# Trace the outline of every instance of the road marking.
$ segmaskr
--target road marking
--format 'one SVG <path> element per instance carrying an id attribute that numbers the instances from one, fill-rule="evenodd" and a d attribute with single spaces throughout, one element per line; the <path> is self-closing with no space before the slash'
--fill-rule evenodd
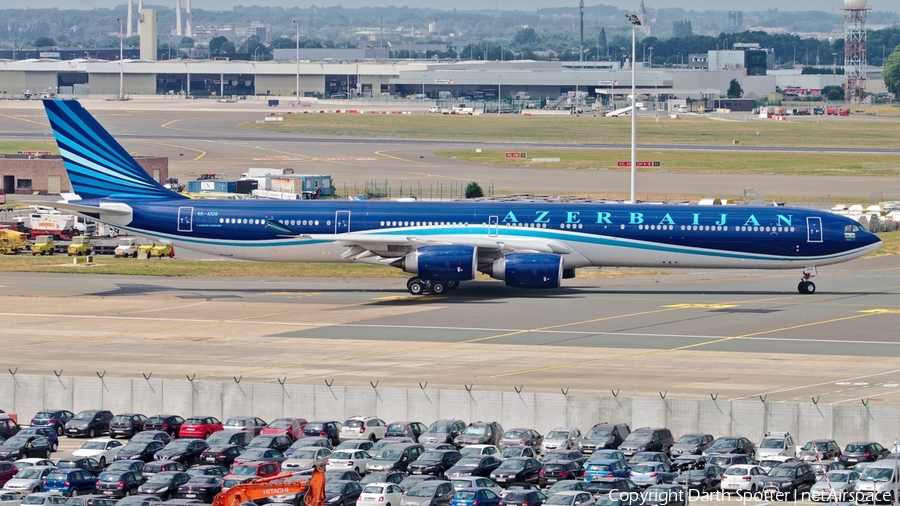
<path id="1" fill-rule="evenodd" d="M 415 163 L 420 165 L 436 167 L 440 165 L 437 164 L 415 160 L 407 159 L 400 157 L 386 154 L 386 151 L 375 151 L 375 154 L 383 157 L 397 160 L 406 162 Z"/>
<path id="2" fill-rule="evenodd" d="M 781 393 L 820 386 L 832 384 L 833 380 L 824 382 L 789 388 L 785 389 L 764 392 L 728 399 L 730 401 L 746 398 L 757 397 L 755 396 Z M 866 375 L 842 379 L 836 384 L 841 385 L 849 385 L 855 380 L 876 377 L 900 372 L 900 369 L 897 369 L 888 371 Z"/>
<path id="3" fill-rule="evenodd" d="M 671 308 L 686 309 L 690 308 L 707 309 L 722 309 L 738 307 L 738 304 L 677 304 L 673 305 L 667 305 L 662 307 Z"/>
<path id="4" fill-rule="evenodd" d="M 46 127 L 48 126 L 48 122 L 40 122 L 24 118 L 14 116 L 5 114 L 0 114 L 0 116 L 22 121 L 39 125 Z M 35 135 L 40 135 L 36 133 Z"/>
<path id="5" fill-rule="evenodd" d="M 861 313 L 876 314 L 900 314 L 900 309 L 871 309 L 867 310 L 857 311 Z"/>
<path id="6" fill-rule="evenodd" d="M 148 144 L 152 144 L 167 147 L 186 150 L 192 151 L 200 153 L 197 157 L 190 161 L 197 161 L 204 157 L 208 153 L 200 149 L 193 148 L 182 146 L 161 143 L 155 142 L 151 142 Z"/>
<path id="7" fill-rule="evenodd" d="M 421 296 L 406 295 L 406 296 L 401 295 L 395 296 L 380 297 L 373 299 L 379 301 L 388 301 L 411 300 L 431 301 L 438 300 L 443 300 L 447 298 L 446 296 L 429 295 Z"/>

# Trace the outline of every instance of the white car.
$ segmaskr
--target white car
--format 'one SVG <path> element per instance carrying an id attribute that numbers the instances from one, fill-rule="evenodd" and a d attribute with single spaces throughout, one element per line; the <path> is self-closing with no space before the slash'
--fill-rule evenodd
<path id="1" fill-rule="evenodd" d="M 594 504 L 593 496 L 589 492 L 581 491 L 563 491 L 551 494 L 543 504 L 550 506 L 586 506 Z"/>
<path id="2" fill-rule="evenodd" d="M 389 483 L 372 483 L 364 486 L 363 490 L 358 499 L 357 506 L 400 506 L 403 494 L 402 490 L 397 484 Z"/>
<path id="3" fill-rule="evenodd" d="M 347 440 L 369 440 L 375 442 L 384 438 L 387 427 L 387 424 L 382 420 L 375 417 L 353 416 L 345 420 L 340 430 L 340 438 L 342 441 Z"/>
<path id="4" fill-rule="evenodd" d="M 761 459 L 776 456 L 783 456 L 792 457 L 796 456 L 796 447 L 793 439 L 789 432 L 768 432 L 757 447 L 756 458 Z"/>
<path id="5" fill-rule="evenodd" d="M 768 475 L 762 467 L 755 465 L 741 464 L 731 466 L 727 469 L 722 477 L 721 488 L 723 492 L 750 491 L 754 492 L 761 489 L 761 481 Z"/>
<path id="6" fill-rule="evenodd" d="M 290 458 L 286 460 L 282 463 L 281 467 L 285 469 L 307 469 L 319 466 L 324 466 L 331 455 L 332 451 L 326 448 L 316 447 L 304 447 L 296 450 L 292 453 Z"/>
<path id="7" fill-rule="evenodd" d="M 93 458 L 99 462 L 102 468 L 107 464 L 114 461 L 116 455 L 124 446 L 122 442 L 115 439 L 107 438 L 96 438 L 86 442 L 77 450 L 72 453 L 72 457 L 88 457 Z"/>
<path id="8" fill-rule="evenodd" d="M 28 458 L 16 460 L 14 464 L 20 471 L 28 467 L 35 466 L 52 467 L 56 467 L 54 463 L 51 460 L 43 458 Z"/>
<path id="9" fill-rule="evenodd" d="M 8 492 L 2 492 L 0 495 L 0 506 L 19 506 L 22 498 L 18 493 Z"/>
<path id="10" fill-rule="evenodd" d="M 442 113 L 442 108 L 437 106 L 434 106 L 429 109 L 429 113 Z"/>
<path id="11" fill-rule="evenodd" d="M 370 454 L 361 450 L 337 450 L 332 453 L 328 459 L 326 465 L 326 471 L 339 470 L 355 470 L 359 475 L 364 475 L 366 471 L 366 467 L 368 463 L 372 458 Z"/>
<path id="12" fill-rule="evenodd" d="M 69 499 L 58 492 L 38 492 L 40 493 L 35 493 L 23 498 L 20 504 L 24 506 L 47 506 L 64 505 L 67 501 Z"/>
<path id="13" fill-rule="evenodd" d="M 459 450 L 463 457 L 472 456 L 484 456 L 493 455 L 499 458 L 501 453 L 502 453 L 498 447 L 494 445 L 478 444 L 477 444 L 464 447 Z"/>
<path id="14" fill-rule="evenodd" d="M 43 480 L 56 467 L 48 466 L 31 466 L 21 470 L 3 486 L 3 491 L 16 492 L 26 495 L 27 494 L 39 492 L 43 490 Z"/>

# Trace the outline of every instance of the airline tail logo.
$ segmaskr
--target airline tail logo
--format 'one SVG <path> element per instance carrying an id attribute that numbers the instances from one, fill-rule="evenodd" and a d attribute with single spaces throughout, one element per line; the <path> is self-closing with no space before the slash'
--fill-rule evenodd
<path id="1" fill-rule="evenodd" d="M 44 106 L 61 154 L 74 192 L 84 199 L 92 199 L 108 197 L 154 199 L 181 197 L 154 180 L 90 114 L 76 100 L 44 100 Z"/>

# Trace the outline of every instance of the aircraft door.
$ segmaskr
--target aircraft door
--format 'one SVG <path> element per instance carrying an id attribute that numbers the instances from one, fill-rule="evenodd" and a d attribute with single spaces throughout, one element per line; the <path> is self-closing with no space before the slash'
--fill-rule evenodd
<path id="1" fill-rule="evenodd" d="M 807 217 L 808 238 L 808 242 L 815 243 L 819 243 L 823 242 L 822 221 L 820 217 Z"/>
<path id="2" fill-rule="evenodd" d="M 350 211 L 336 211 L 335 218 L 335 234 L 350 233 Z"/>
<path id="3" fill-rule="evenodd" d="M 489 216 L 488 223 L 488 235 L 491 237 L 496 237 L 499 232 L 499 220 L 498 216 Z"/>
<path id="4" fill-rule="evenodd" d="M 178 212 L 178 225 L 177 230 L 180 232 L 192 232 L 192 220 L 194 208 L 192 207 L 179 207 Z"/>

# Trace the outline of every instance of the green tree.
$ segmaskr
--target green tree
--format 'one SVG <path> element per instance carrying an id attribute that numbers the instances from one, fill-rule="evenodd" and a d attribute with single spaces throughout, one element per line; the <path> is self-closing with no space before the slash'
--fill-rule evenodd
<path id="1" fill-rule="evenodd" d="M 538 39 L 537 34 L 534 28 L 529 27 L 527 28 L 523 28 L 517 31 L 514 37 L 513 42 L 517 45 L 521 46 L 535 44 Z"/>
<path id="2" fill-rule="evenodd" d="M 743 90 L 738 80 L 733 78 L 730 83 L 729 87 L 727 91 L 727 98 L 741 98 L 743 95 Z"/>
<path id="3" fill-rule="evenodd" d="M 834 85 L 830 85 L 823 88 L 821 92 L 824 98 L 829 101 L 843 101 L 845 95 L 844 90 L 841 86 Z"/>
<path id="4" fill-rule="evenodd" d="M 883 71 L 883 76 L 887 89 L 896 96 L 900 96 L 900 46 L 897 46 L 888 58 Z"/>
<path id="5" fill-rule="evenodd" d="M 37 48 L 51 47 L 56 45 L 56 41 L 52 38 L 44 36 L 36 38 L 33 45 Z"/>
<path id="6" fill-rule="evenodd" d="M 465 190 L 465 198 L 479 198 L 484 196 L 484 193 L 480 185 L 476 182 L 472 180 L 467 186 Z"/>
<path id="7" fill-rule="evenodd" d="M 677 20 L 673 22 L 673 33 L 675 38 L 684 38 L 689 36 L 693 34 L 691 21 L 687 20 Z"/>
<path id="8" fill-rule="evenodd" d="M 209 42 L 209 46 L 210 54 L 214 54 L 224 52 L 221 48 L 226 43 L 230 43 L 226 37 L 222 36 L 218 36 L 212 38 Z M 233 44 L 231 44 L 232 49 L 233 48 Z"/>
<path id="9" fill-rule="evenodd" d="M 179 47 L 186 48 L 193 48 L 195 44 L 195 40 L 193 38 L 189 37 L 183 37 L 179 45 Z"/>
<path id="10" fill-rule="evenodd" d="M 285 37 L 281 37 L 276 39 L 272 40 L 269 46 L 272 49 L 280 49 L 295 48 L 296 44 L 295 40 Z"/>
<path id="11" fill-rule="evenodd" d="M 609 55 L 608 46 L 608 41 L 606 32 L 605 27 L 601 27 L 598 39 L 599 50 L 600 54 Z"/>

